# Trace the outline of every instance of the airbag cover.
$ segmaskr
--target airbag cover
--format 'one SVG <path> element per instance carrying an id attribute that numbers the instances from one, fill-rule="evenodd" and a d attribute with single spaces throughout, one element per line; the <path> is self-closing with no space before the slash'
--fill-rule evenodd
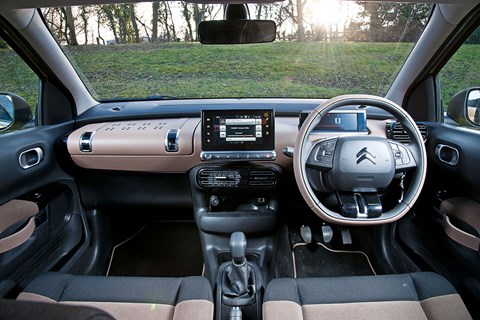
<path id="1" fill-rule="evenodd" d="M 395 172 L 395 165 L 392 150 L 386 139 L 378 137 L 349 136 L 339 138 L 336 145 L 333 162 L 333 168 L 327 174 L 327 181 L 332 188 L 337 191 L 362 192 L 375 192 L 383 190 L 391 183 Z"/>

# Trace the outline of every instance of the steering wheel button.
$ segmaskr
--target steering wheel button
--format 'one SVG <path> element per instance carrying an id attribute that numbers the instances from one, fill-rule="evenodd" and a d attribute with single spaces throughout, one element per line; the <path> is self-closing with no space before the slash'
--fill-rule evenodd
<path id="1" fill-rule="evenodd" d="M 395 153 L 395 158 L 402 158 L 402 152 L 398 151 L 396 152 Z"/>
<path id="2" fill-rule="evenodd" d="M 402 166 L 403 162 L 402 163 L 402 159 L 395 159 L 395 162 L 396 166 Z"/>

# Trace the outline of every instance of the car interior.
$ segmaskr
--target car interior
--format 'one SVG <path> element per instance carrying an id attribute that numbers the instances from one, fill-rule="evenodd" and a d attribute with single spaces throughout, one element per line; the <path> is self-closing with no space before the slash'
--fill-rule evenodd
<path id="1" fill-rule="evenodd" d="M 200 0 L 118 4 L 116 0 L 3 0 L 0 4 L 0 180 L 0 319 L 198 319 L 202 320 L 357 319 L 480 319 L 480 135 L 480 84 L 477 77 L 480 58 L 480 0 L 369 1 L 345 1 L 341 8 L 385 9 L 384 20 L 406 6 L 425 9 L 424 21 L 410 15 L 406 24 L 422 23 L 412 41 L 405 27 L 384 60 L 376 60 L 379 53 L 372 50 L 364 63 L 358 51 L 351 65 L 336 63 L 328 67 L 306 67 L 296 73 L 297 78 L 286 76 L 262 94 L 263 78 L 308 62 L 321 51 L 283 58 L 278 48 L 315 45 L 353 47 L 355 41 L 363 42 L 362 49 L 386 47 L 360 37 L 374 30 L 374 18 L 364 19 L 371 27 L 355 29 L 359 40 L 346 39 L 347 28 L 336 25 L 338 36 L 314 41 L 312 31 L 300 33 L 302 8 L 340 1 Z M 177 28 L 175 37 L 147 25 L 154 19 L 169 21 L 198 14 L 200 7 L 205 18 L 194 26 L 195 42 L 190 24 Z M 301 91 L 295 84 L 301 78 L 319 88 L 329 76 L 353 86 L 341 91 Z M 170 68 L 180 68 L 166 58 L 175 47 L 182 49 L 171 54 L 184 68 L 165 86 Z M 134 33 L 111 33 L 107 27 L 128 19 Z M 150 87 L 159 86 L 164 94 L 128 96 L 122 85 L 134 92 L 151 92 Z M 216 69 L 233 79 L 210 84 L 209 78 Z M 278 10 L 293 25 L 256 12 Z M 158 11 L 130 16 L 116 9 L 142 10 L 153 7 Z M 242 74 L 248 55 L 257 68 Z M 264 61 L 259 52 L 263 47 L 274 48 Z M 218 6 L 220 14 L 205 13 L 210 4 Z M 372 90 L 371 79 L 382 80 L 379 91 Z M 330 58 L 339 60 L 344 51 L 331 51 Z M 189 71 L 205 76 L 194 81 L 187 76 Z M 277 61 L 279 70 L 266 66 L 266 60 Z M 389 70 L 385 75 L 375 71 L 380 65 Z M 236 91 L 243 84 L 252 95 Z M 397 69 L 390 68 L 403 53 Z M 298 88 L 292 96 L 282 93 Z M 136 61 L 149 64 L 144 70 Z M 150 76 L 158 68 L 160 76 Z"/>

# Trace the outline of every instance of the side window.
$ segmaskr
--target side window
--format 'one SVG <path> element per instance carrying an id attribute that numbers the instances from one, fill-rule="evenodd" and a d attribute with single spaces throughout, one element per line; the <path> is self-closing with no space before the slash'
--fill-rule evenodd
<path id="1" fill-rule="evenodd" d="M 446 64 L 439 74 L 439 78 L 441 89 L 442 107 L 446 115 L 445 122 L 453 121 L 458 125 L 480 129 L 480 78 L 477 73 L 480 68 L 480 62 L 478 58 L 480 55 L 480 27 L 478 27 L 462 45 Z"/>
<path id="2" fill-rule="evenodd" d="M 0 37 L 0 130 L 0 134 L 8 133 L 28 128 L 35 126 L 35 115 L 38 98 L 39 78 L 9 45 Z"/>

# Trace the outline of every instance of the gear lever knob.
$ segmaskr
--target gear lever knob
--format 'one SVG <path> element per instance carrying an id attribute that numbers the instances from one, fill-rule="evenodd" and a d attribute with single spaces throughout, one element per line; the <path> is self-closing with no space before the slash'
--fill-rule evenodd
<path id="1" fill-rule="evenodd" d="M 230 250 L 232 257 L 233 263 L 237 265 L 242 265 L 246 260 L 245 254 L 246 254 L 247 241 L 245 236 L 243 232 L 235 232 L 231 234 L 230 241 Z"/>

